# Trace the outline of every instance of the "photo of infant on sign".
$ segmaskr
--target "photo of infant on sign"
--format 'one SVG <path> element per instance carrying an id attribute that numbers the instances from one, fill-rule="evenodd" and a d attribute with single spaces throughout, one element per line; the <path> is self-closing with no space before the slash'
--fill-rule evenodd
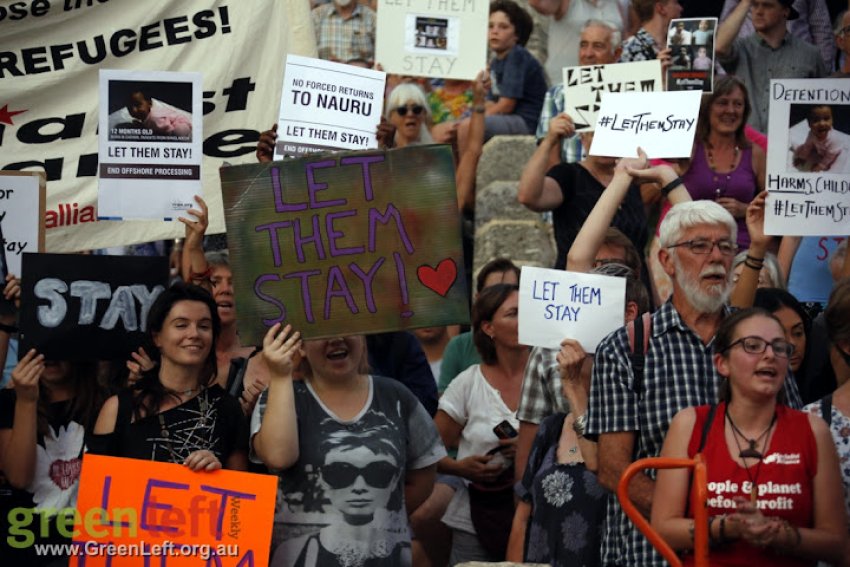
<path id="1" fill-rule="evenodd" d="M 114 80 L 109 82 L 109 122 L 108 141 L 144 142 L 179 142 L 190 143 L 192 139 L 192 83 L 152 81 L 132 81 Z"/>

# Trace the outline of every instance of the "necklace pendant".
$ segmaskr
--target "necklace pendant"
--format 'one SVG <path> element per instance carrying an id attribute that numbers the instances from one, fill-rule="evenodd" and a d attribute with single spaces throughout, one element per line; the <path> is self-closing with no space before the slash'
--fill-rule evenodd
<path id="1" fill-rule="evenodd" d="M 757 450 L 751 446 L 752 447 L 740 451 L 739 456 L 740 458 L 745 459 L 749 458 L 762 460 L 763 454 Z"/>
<path id="2" fill-rule="evenodd" d="M 753 483 L 750 496 L 751 503 L 755 505 L 757 503 L 758 497 L 758 485 L 755 483 Z"/>

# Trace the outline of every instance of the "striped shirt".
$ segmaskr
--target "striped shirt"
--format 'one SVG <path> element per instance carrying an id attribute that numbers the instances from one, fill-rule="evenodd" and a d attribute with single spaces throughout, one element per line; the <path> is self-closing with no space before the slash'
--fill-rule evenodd
<path id="1" fill-rule="evenodd" d="M 371 63 L 374 59 L 374 54 L 376 27 L 376 14 L 371 8 L 358 4 L 348 19 L 343 19 L 339 14 L 333 2 L 316 7 L 312 12 L 312 17 L 316 39 L 319 59 L 332 60 L 345 63 L 354 59 L 361 59 Z"/>
<path id="2" fill-rule="evenodd" d="M 589 435 L 632 431 L 636 433 L 634 460 L 659 455 L 670 422 L 675 414 L 684 408 L 717 402 L 717 387 L 721 380 L 713 364 L 713 339 L 705 345 L 697 334 L 684 323 L 669 300 L 652 315 L 652 329 L 645 361 L 643 394 L 639 396 L 633 389 L 634 375 L 631 366 L 627 331 L 624 327 L 605 338 L 597 348 L 591 382 L 587 431 Z M 616 497 L 612 494 L 609 499 L 602 553 L 603 565 L 654 566 L 663 567 L 666 563 L 623 512 Z M 785 383 L 789 407 L 798 409 L 802 406 L 795 380 L 789 376 Z"/>

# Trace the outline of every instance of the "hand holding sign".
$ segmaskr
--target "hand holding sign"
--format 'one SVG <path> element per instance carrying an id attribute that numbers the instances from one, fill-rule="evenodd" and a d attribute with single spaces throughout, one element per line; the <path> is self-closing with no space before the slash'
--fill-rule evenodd
<path id="1" fill-rule="evenodd" d="M 40 354 L 34 349 L 30 349 L 24 357 L 20 360 L 11 373 L 11 381 L 18 399 L 29 402 L 37 402 L 39 394 L 39 381 L 45 367 L 44 359 L 44 355 Z"/>
<path id="2" fill-rule="evenodd" d="M 281 324 L 277 323 L 268 330 L 263 341 L 263 356 L 271 372 L 273 379 L 286 377 L 291 378 L 293 370 L 301 360 L 301 350 L 303 343 L 300 339 L 300 332 L 292 332 L 292 325 L 286 325 L 281 331 Z"/>
<path id="3" fill-rule="evenodd" d="M 189 454 L 189 456 L 185 459 L 183 464 L 191 470 L 195 472 L 200 472 L 204 471 L 209 472 L 222 469 L 222 465 L 218 458 L 209 450 L 198 450 Z"/>

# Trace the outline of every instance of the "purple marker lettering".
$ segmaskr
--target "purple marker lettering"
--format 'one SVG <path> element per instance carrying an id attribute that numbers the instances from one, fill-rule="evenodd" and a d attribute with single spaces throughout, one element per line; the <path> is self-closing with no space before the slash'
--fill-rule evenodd
<path id="1" fill-rule="evenodd" d="M 313 235 L 305 236 L 302 235 L 301 226 L 301 219 L 295 219 L 293 228 L 294 232 L 294 243 L 299 264 L 305 262 L 304 245 L 312 242 L 315 247 L 317 255 L 320 260 L 324 260 L 326 257 L 324 247 L 321 237 L 319 214 L 311 216 Z"/>
<path id="2" fill-rule="evenodd" d="M 321 274 L 321 270 L 304 270 L 306 271 L 294 272 L 284 275 L 284 279 L 292 279 L 299 278 L 301 279 L 302 301 L 304 306 L 305 314 L 308 323 L 312 323 L 315 322 L 312 308 L 310 291 L 309 286 L 309 278 Z"/>
<path id="3" fill-rule="evenodd" d="M 325 218 L 325 223 L 328 240 L 329 252 L 332 258 L 343 255 L 362 254 L 365 250 L 364 246 L 348 247 L 349 248 L 338 247 L 336 242 L 338 238 L 344 237 L 344 233 L 335 229 L 334 221 L 339 218 L 351 217 L 357 215 L 357 210 L 345 210 L 347 211 L 332 212 L 327 214 Z"/>
<path id="4" fill-rule="evenodd" d="M 343 205 L 347 203 L 346 199 L 340 199 L 325 201 L 320 201 L 316 200 L 316 193 L 323 190 L 327 189 L 328 184 L 316 182 L 314 178 L 314 169 L 336 167 L 336 160 L 325 160 L 323 161 L 307 164 L 306 169 L 310 208 L 322 208 Z"/>
<path id="5" fill-rule="evenodd" d="M 250 493 L 246 493 L 209 486 L 205 485 L 201 485 L 200 488 L 203 491 L 221 495 L 221 501 L 219 505 L 218 515 L 215 532 L 216 541 L 220 541 L 222 537 L 222 527 L 228 495 L 229 496 L 245 500 L 255 500 L 256 496 Z"/>
<path id="6" fill-rule="evenodd" d="M 401 256 L 398 252 L 393 252 L 394 261 L 396 265 L 399 278 L 399 282 L 402 305 L 407 306 L 409 301 L 408 290 L 406 279 L 406 272 L 403 260 Z M 399 314 L 403 318 L 408 318 L 413 315 L 413 311 L 406 309 Z"/>
<path id="7" fill-rule="evenodd" d="M 236 567 L 255 567 L 254 558 L 254 550 L 248 550 L 248 551 L 237 564 Z"/>
<path id="8" fill-rule="evenodd" d="M 280 169 L 276 167 L 272 167 L 270 170 L 275 203 L 275 208 L 276 212 L 290 212 L 308 209 L 306 203 L 292 204 L 288 204 L 284 202 L 282 192 L 280 176 Z"/>
<path id="9" fill-rule="evenodd" d="M 107 521 L 110 508 L 109 507 L 109 495 L 111 487 L 111 483 L 112 477 L 107 475 L 104 479 L 101 502 L 101 509 L 107 511 L 107 516 L 101 524 L 102 525 L 107 525 L 125 527 L 130 527 L 130 522 L 113 522 Z M 115 509 L 116 516 L 119 509 Z M 136 529 L 134 525 L 132 529 Z"/>
<path id="10" fill-rule="evenodd" d="M 333 297 L 343 297 L 348 307 L 352 314 L 358 314 L 359 311 L 354 301 L 347 283 L 343 274 L 339 266 L 333 266 L 328 270 L 327 291 L 324 308 L 324 316 L 325 320 L 330 320 L 331 301 Z"/>
<path id="11" fill-rule="evenodd" d="M 162 488 L 176 490 L 189 490 L 189 484 L 176 483 L 154 479 L 149 479 L 145 491 L 142 505 L 141 516 L 141 528 L 150 531 L 159 531 L 176 532 L 177 528 L 165 525 L 153 525 L 148 522 L 148 514 L 152 509 L 169 510 L 174 507 L 169 504 L 160 504 L 151 498 L 151 493 L 154 488 Z"/>
<path id="12" fill-rule="evenodd" d="M 262 292 L 261 288 L 264 283 L 271 281 L 281 281 L 280 275 L 272 274 L 264 274 L 255 279 L 254 289 L 255 295 L 262 300 L 272 304 L 279 309 L 279 315 L 274 318 L 266 318 L 262 319 L 263 324 L 270 327 L 277 323 L 285 320 L 286 316 L 286 309 L 285 305 L 275 298 Z"/>
<path id="13" fill-rule="evenodd" d="M 259 232 L 262 230 L 268 230 L 269 236 L 275 267 L 280 267 L 282 264 L 280 245 L 277 233 L 278 229 L 291 226 L 291 221 L 278 221 L 262 225 L 255 226 L 255 232 Z"/>
<path id="14" fill-rule="evenodd" d="M 381 257 L 375 263 L 366 274 L 356 263 L 349 264 L 349 267 L 356 276 L 363 282 L 367 308 L 370 313 L 375 313 L 376 309 L 373 292 L 372 283 L 375 275 L 379 268 L 383 265 L 385 258 Z"/>
<path id="15" fill-rule="evenodd" d="M 394 219 L 400 237 L 405 248 L 409 254 L 413 254 L 414 248 L 408 236 L 399 210 L 392 204 L 388 204 L 386 211 L 382 215 L 377 208 L 370 208 L 369 213 L 369 234 L 368 249 L 370 253 L 376 251 L 376 233 L 377 227 L 376 222 L 386 225 L 392 217 Z"/>
<path id="16" fill-rule="evenodd" d="M 341 165 L 360 164 L 363 178 L 364 194 L 367 202 L 373 200 L 374 196 L 370 172 L 370 164 L 383 162 L 385 160 L 385 156 L 381 155 L 374 155 L 372 156 L 366 156 L 346 157 L 341 160 Z"/>

